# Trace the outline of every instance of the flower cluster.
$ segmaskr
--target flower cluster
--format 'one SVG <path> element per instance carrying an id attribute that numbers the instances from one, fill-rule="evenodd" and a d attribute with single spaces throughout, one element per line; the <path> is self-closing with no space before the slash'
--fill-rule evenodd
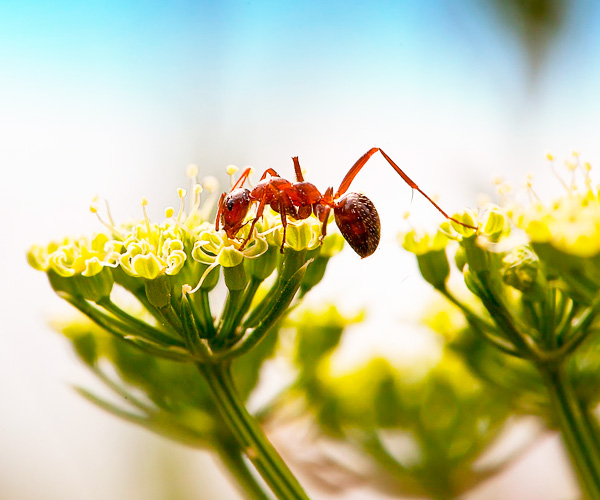
<path id="1" fill-rule="evenodd" d="M 477 376 L 509 394 L 520 411 L 543 416 L 550 427 L 559 427 L 582 482 L 582 488 L 591 499 L 600 496 L 600 454 L 595 443 L 597 423 L 591 411 L 599 402 L 600 376 L 600 358 L 596 340 L 600 317 L 600 193 L 592 184 L 589 164 L 580 162 L 576 153 L 566 164 L 570 181 L 560 180 L 566 194 L 549 203 L 542 202 L 535 192 L 529 178 L 526 187 L 531 202 L 522 205 L 506 195 L 511 191 L 500 185 L 503 205 L 487 207 L 476 213 L 467 212 L 454 217 L 479 227 L 479 231 L 470 231 L 459 225 L 444 223 L 434 236 L 413 231 L 403 236 L 403 247 L 416 254 L 422 277 L 461 311 L 468 326 L 452 333 L 451 344 Z M 452 280 L 449 255 L 453 255 L 455 274 L 461 274 L 467 291 Z"/>
<path id="2" fill-rule="evenodd" d="M 65 239 L 42 246 L 32 246 L 27 255 L 29 263 L 36 269 L 46 272 L 55 291 L 107 330 L 127 341 L 170 358 L 197 360 L 218 356 L 236 356 L 257 343 L 283 314 L 298 292 L 303 295 L 322 278 L 329 258 L 343 247 L 343 238 L 334 231 L 321 242 L 321 223 L 313 216 L 304 220 L 287 222 L 286 247 L 282 248 L 282 223 L 280 215 L 267 208 L 251 234 L 247 234 L 255 213 L 251 209 L 237 238 L 231 238 L 222 230 L 218 230 L 210 218 L 218 186 L 212 177 L 198 183 L 197 168 L 189 172 L 192 182 L 190 197 L 183 188 L 178 190 L 180 205 L 178 212 L 171 208 L 165 209 L 165 220 L 159 224 L 151 222 L 146 214 L 147 200 L 142 201 L 144 218 L 134 223 L 115 225 L 108 211 L 108 223 L 99 217 L 106 230 L 90 238 Z M 125 288 L 146 307 L 156 321 L 148 323 L 133 317 L 111 301 L 111 293 L 115 284 Z M 217 322 L 211 311 L 207 294 L 218 285 L 221 270 L 228 293 L 224 309 Z M 277 270 L 278 277 L 267 286 L 262 283 Z M 91 212 L 98 215 L 97 201 L 93 201 Z M 208 198 L 202 202 L 203 193 L 208 193 Z"/>

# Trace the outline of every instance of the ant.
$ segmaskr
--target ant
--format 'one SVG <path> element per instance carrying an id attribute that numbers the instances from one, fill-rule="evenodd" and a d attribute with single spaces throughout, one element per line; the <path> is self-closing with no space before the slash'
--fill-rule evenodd
<path id="1" fill-rule="evenodd" d="M 304 180 L 298 157 L 292 157 L 297 182 L 292 182 L 280 177 L 276 171 L 270 168 L 263 173 L 259 182 L 252 190 L 242 187 L 251 172 L 250 167 L 246 168 L 228 193 L 223 193 L 220 198 L 215 226 L 217 231 L 221 223 L 228 237 L 233 239 L 241 228 L 245 225 L 244 221 L 252 204 L 258 203 L 256 214 L 252 221 L 248 235 L 241 243 L 240 250 L 248 243 L 257 222 L 262 216 L 267 203 L 275 212 L 280 213 L 283 229 L 283 239 L 280 251 L 284 252 L 287 222 L 288 218 L 295 220 L 307 219 L 312 213 L 322 222 L 321 242 L 325 236 L 330 213 L 333 208 L 335 221 L 342 234 L 356 253 L 362 258 L 369 256 L 376 250 L 380 239 L 380 220 L 373 202 L 363 194 L 347 192 L 351 183 L 370 158 L 379 151 L 391 166 L 412 189 L 418 191 L 446 218 L 466 227 L 477 230 L 478 228 L 463 223 L 449 216 L 397 166 L 391 158 L 380 148 L 371 148 L 350 168 L 334 195 L 332 187 L 327 188 L 323 195 L 313 184 Z"/>

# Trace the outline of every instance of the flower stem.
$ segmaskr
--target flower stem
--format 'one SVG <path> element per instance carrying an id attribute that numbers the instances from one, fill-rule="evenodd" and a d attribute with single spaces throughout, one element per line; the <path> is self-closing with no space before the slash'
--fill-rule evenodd
<path id="1" fill-rule="evenodd" d="M 593 434 L 594 430 L 589 425 L 562 366 L 558 365 L 539 365 L 540 371 L 544 378 L 560 427 L 562 436 L 585 495 L 591 500 L 600 500 L 600 455 L 596 443 L 596 438 Z"/>
<path id="2" fill-rule="evenodd" d="M 229 364 L 221 364 L 213 365 L 197 364 L 198 368 L 205 378 L 210 387 L 215 402 L 230 431 L 234 434 L 241 448 L 279 500 L 308 500 L 308 497 L 296 479 L 268 440 L 255 420 L 248 412 L 240 399 L 234 386 L 230 371 Z"/>
<path id="3" fill-rule="evenodd" d="M 215 447 L 219 457 L 229 472 L 236 480 L 241 493 L 249 500 L 270 500 L 271 498 L 263 489 L 252 473 L 249 469 L 247 464 L 244 460 L 243 455 L 239 447 L 236 443 L 220 443 Z"/>

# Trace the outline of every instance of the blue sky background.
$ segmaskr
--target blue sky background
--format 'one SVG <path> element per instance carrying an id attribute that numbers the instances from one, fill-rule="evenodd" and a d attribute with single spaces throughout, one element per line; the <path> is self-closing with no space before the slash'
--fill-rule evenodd
<path id="1" fill-rule="evenodd" d="M 122 452 L 120 436 L 154 450 L 166 445 L 99 412 L 72 393 L 66 383 L 82 379 L 63 343 L 46 327 L 48 317 L 61 308 L 42 276 L 26 267 L 23 253 L 30 244 L 69 234 L 90 233 L 99 228 L 87 210 L 90 198 L 97 193 L 110 200 L 116 218 L 138 216 L 141 196 L 149 197 L 151 216 L 159 218 L 165 206 L 176 204 L 175 189 L 185 182 L 184 169 L 191 162 L 224 180 L 224 165 L 254 165 L 260 172 L 269 166 L 291 177 L 291 156 L 298 155 L 310 178 L 320 189 L 337 184 L 356 159 L 372 146 L 382 146 L 422 188 L 439 198 L 448 212 L 476 203 L 477 192 L 493 192 L 490 179 L 501 174 L 517 184 L 532 170 L 542 191 L 549 179 L 546 150 L 565 158 L 574 147 L 594 165 L 600 160 L 600 8 L 591 0 L 578 0 L 570 5 L 534 79 L 516 32 L 499 23 L 497 13 L 485 0 L 446 1 L 296 2 L 253 1 L 189 2 L 35 2 L 0 0 L 0 205 L 9 242 L 0 249 L 2 261 L 8 263 L 0 290 L 0 309 L 8 327 L 0 338 L 0 389 L 9 403 L 0 415 L 0 461 L 7 476 L 0 481 L 10 494 L 1 498 L 152 499 L 151 492 L 132 480 L 133 451 Z M 388 344 L 398 325 L 414 321 L 425 296 L 411 257 L 402 253 L 395 241 L 403 213 L 410 208 L 414 222 L 439 223 L 439 214 L 417 196 L 411 204 L 410 190 L 381 159 L 375 158 L 356 179 L 355 188 L 368 194 L 379 208 L 383 229 L 381 249 L 364 262 L 348 251 L 332 263 L 327 279 L 313 301 L 336 299 L 346 308 L 369 305 L 370 323 L 355 332 L 354 354 L 365 353 L 364 338 L 377 347 L 379 331 L 386 351 L 411 352 L 403 342 Z M 569 496 L 569 481 L 558 473 L 556 485 L 544 478 L 548 499 Z M 52 473 L 45 473 L 47 463 L 57 464 Z M 140 470 L 153 474 L 148 462 Z M 37 476 L 39 487 L 26 480 Z M 168 452 L 184 456 L 179 447 Z"/>

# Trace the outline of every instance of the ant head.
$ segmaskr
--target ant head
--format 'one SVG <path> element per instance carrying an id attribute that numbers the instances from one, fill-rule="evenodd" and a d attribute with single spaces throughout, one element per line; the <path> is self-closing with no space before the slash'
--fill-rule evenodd
<path id="1" fill-rule="evenodd" d="M 336 223 L 345 239 L 346 239 L 355 252 L 363 258 L 369 256 L 377 249 L 380 239 L 380 220 L 376 209 L 371 200 L 362 194 L 354 193 L 346 193 L 336 201 L 334 208 L 334 215 Z"/>
<path id="2" fill-rule="evenodd" d="M 250 191 L 244 187 L 234 189 L 224 197 L 219 208 L 221 215 L 221 220 L 223 228 L 226 232 L 229 238 L 234 238 L 236 234 L 242 226 L 249 209 L 251 202 Z"/>

